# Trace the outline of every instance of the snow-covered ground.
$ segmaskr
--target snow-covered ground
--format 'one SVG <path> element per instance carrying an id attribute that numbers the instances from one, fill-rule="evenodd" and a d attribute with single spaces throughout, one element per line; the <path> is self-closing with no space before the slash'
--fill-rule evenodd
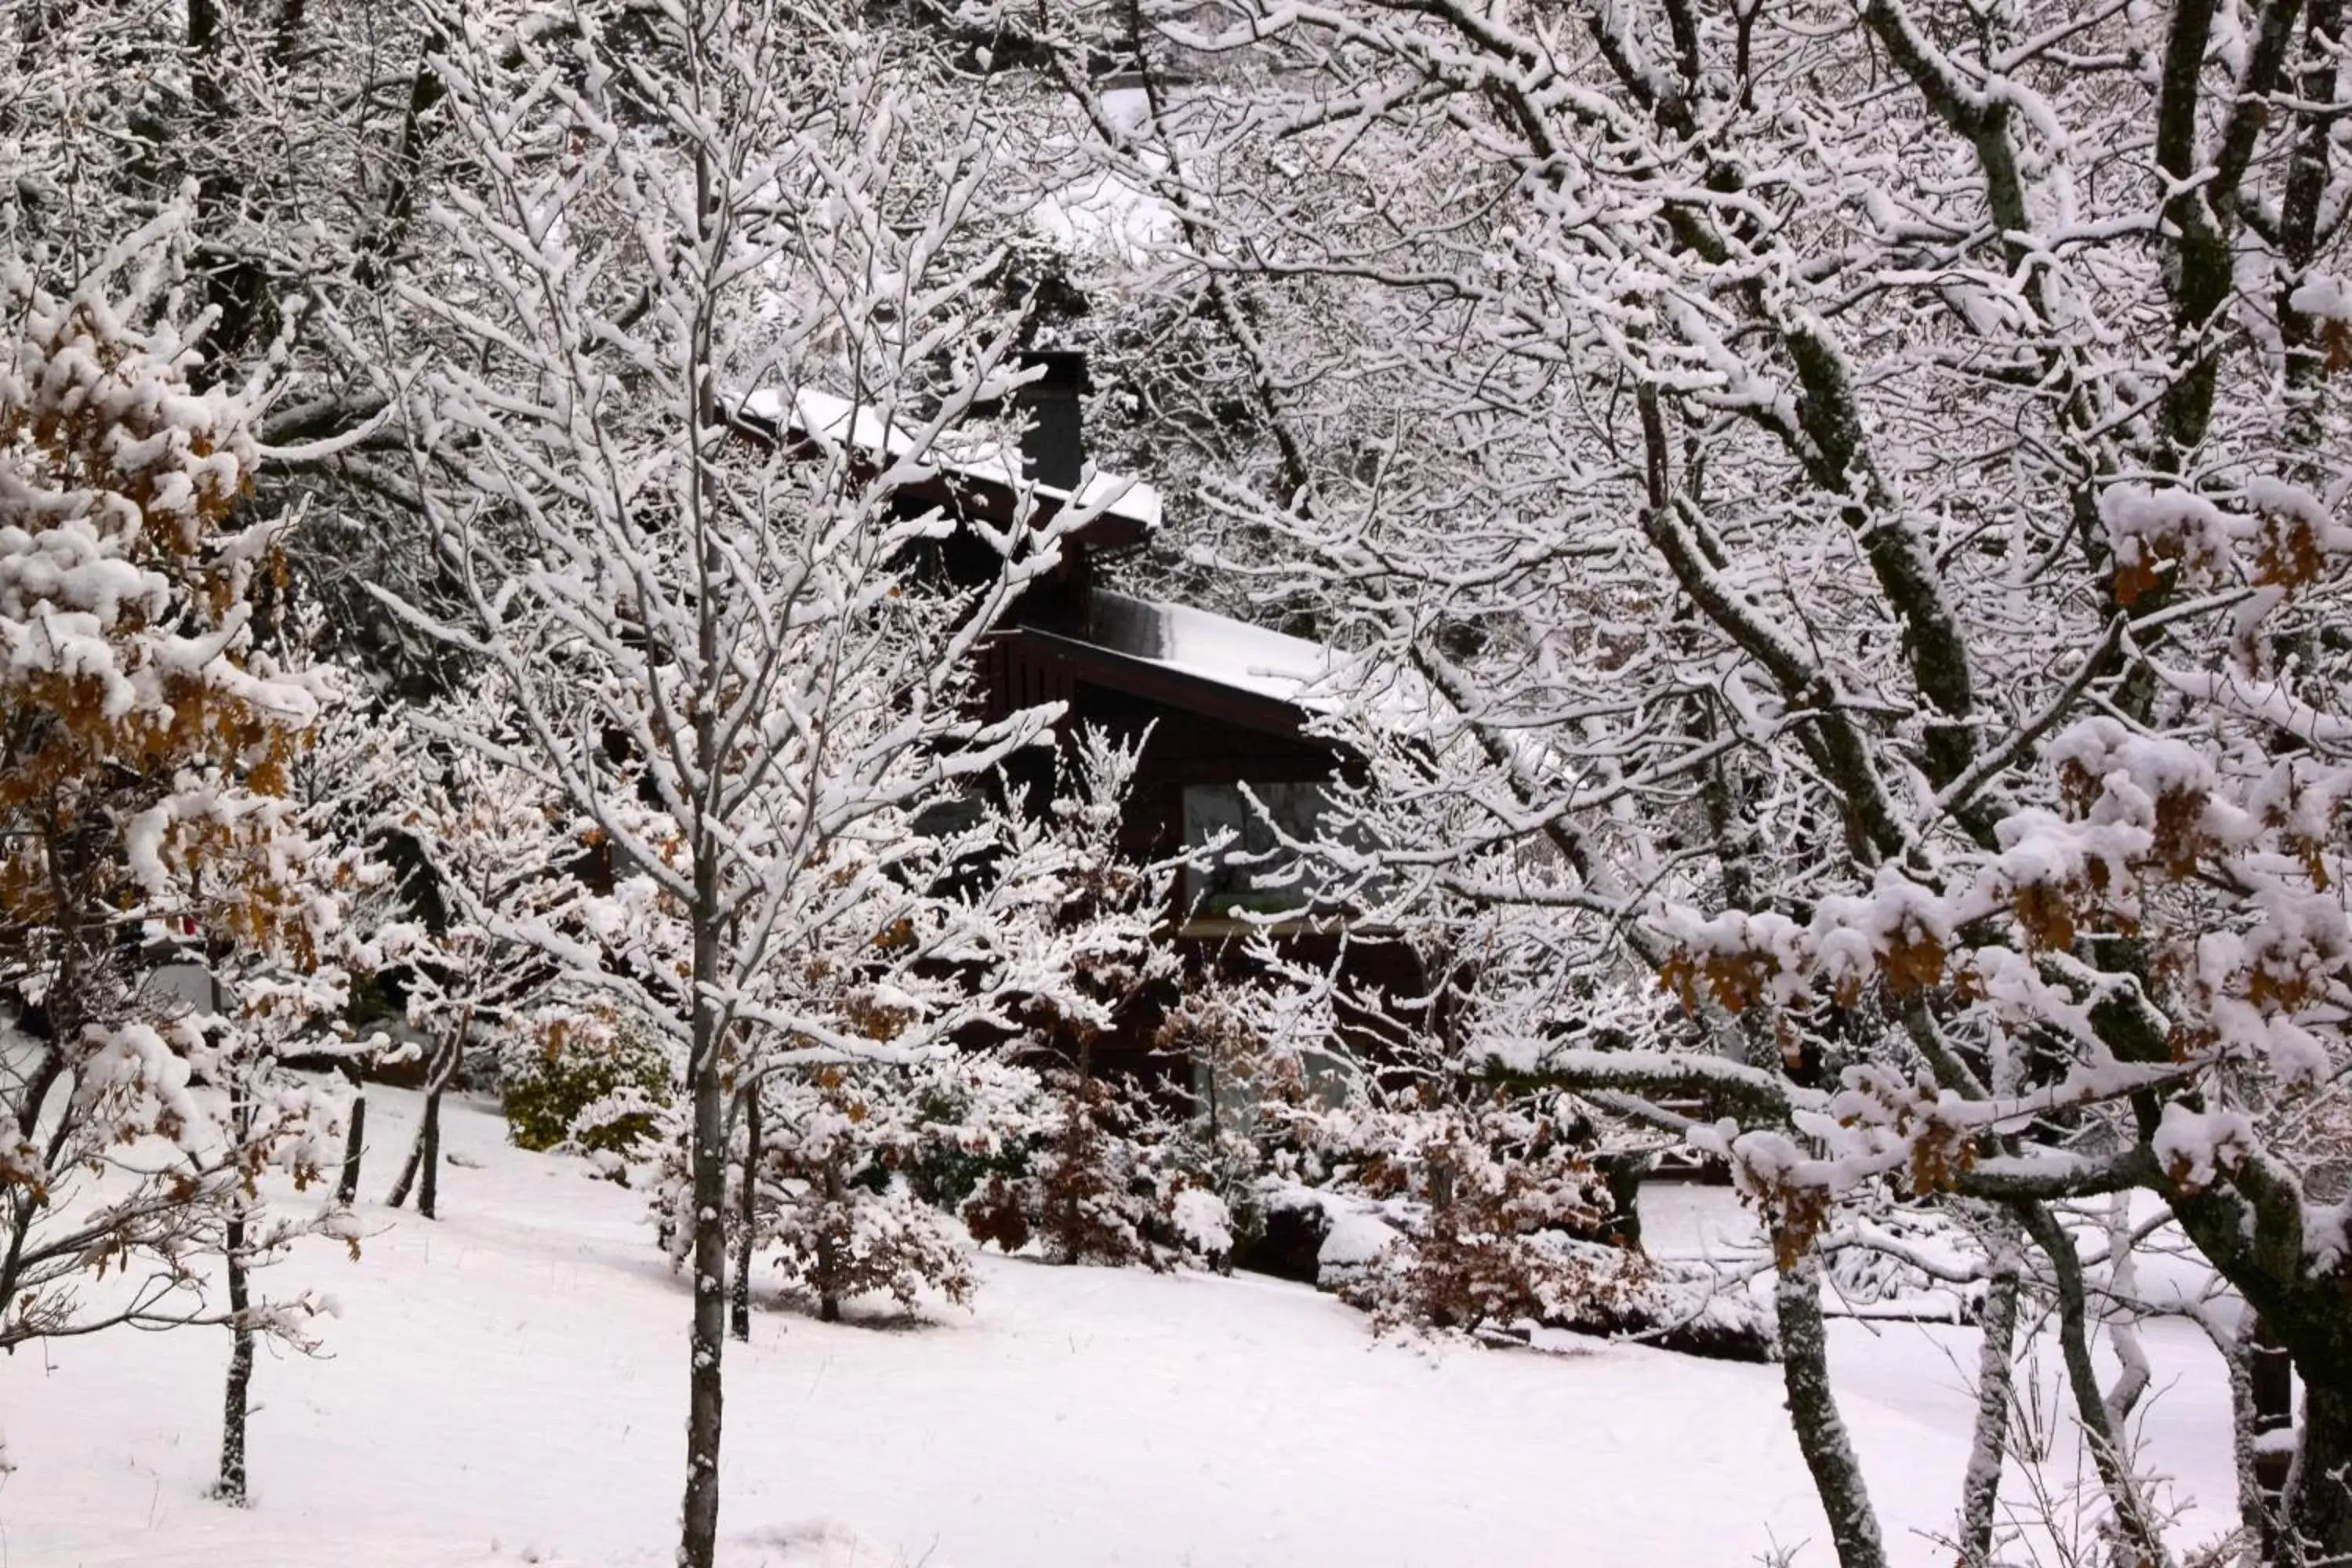
<path id="1" fill-rule="evenodd" d="M 1051 1268 L 988 1257 L 975 1309 L 922 1327 L 824 1326 L 781 1310 L 758 1314 L 750 1347 L 730 1346 L 723 1510 L 730 1567 L 1150 1568 L 1465 1568 L 1529 1563 L 1738 1565 L 1781 1545 L 1802 1565 L 1832 1561 L 1818 1510 L 1781 1410 L 1778 1371 L 1600 1344 L 1569 1354 L 1374 1342 L 1362 1317 L 1304 1288 L 1258 1279 Z M 380 1228 L 355 1264 L 324 1243 L 270 1272 L 270 1285 L 332 1290 L 343 1306 L 321 1359 L 265 1358 L 256 1379 L 251 1508 L 211 1502 L 225 1334 L 109 1335 L 27 1350 L 0 1363 L 0 1423 L 16 1471 L 0 1481 L 0 1568 L 432 1568 L 520 1563 L 653 1565 L 669 1562 L 683 1450 L 685 1292 L 651 1245 L 635 1194 L 588 1178 L 579 1163 L 509 1150 L 496 1115 L 463 1108 L 448 1118 L 441 1223 L 371 1210 Z M 1974 1340 L 1965 1329 L 1836 1323 L 1836 1374 L 1898 1563 L 1948 1563 L 1926 1536 L 1949 1521 L 1963 1466 Z M 2154 1458 L 2195 1503 L 2185 1534 L 2218 1534 L 2231 1510 L 2225 1399 L 2216 1366 L 2192 1336 L 2158 1325 L 2149 1337 L 2162 1387 L 2147 1417 Z M 1721 1190 L 1662 1189 L 1650 1219 L 1662 1242 L 1736 1237 L 1738 1220 Z M 406 1138 L 409 1097 L 376 1091 L 370 1190 L 380 1192 Z M 2076 1479 L 2071 1456 L 2047 1467 L 2054 1486 Z"/>

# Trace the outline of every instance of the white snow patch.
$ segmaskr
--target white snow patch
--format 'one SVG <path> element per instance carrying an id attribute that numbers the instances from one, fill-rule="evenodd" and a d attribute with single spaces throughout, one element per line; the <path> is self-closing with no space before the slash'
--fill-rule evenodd
<path id="1" fill-rule="evenodd" d="M 1334 1208 L 1327 1209 L 1332 1224 L 1318 1252 L 1318 1265 L 1325 1269 L 1360 1267 L 1376 1261 L 1399 1237 L 1396 1229 L 1376 1215 L 1363 1211 Z"/>
<path id="2" fill-rule="evenodd" d="M 823 1518 L 768 1527 L 722 1543 L 718 1559 L 720 1568 L 909 1568 L 916 1560 L 871 1541 L 843 1521 Z M 920 1559 L 923 1568 L 952 1568 L 944 1560 L 928 1554 Z"/>
<path id="3" fill-rule="evenodd" d="M 1225 1203 L 1215 1194 L 1203 1188 L 1189 1187 L 1176 1194 L 1171 1205 L 1171 1219 L 1177 1230 L 1189 1245 L 1203 1255 L 1214 1256 L 1229 1253 L 1234 1242 L 1230 1226 L 1231 1215 Z"/>
<path id="4" fill-rule="evenodd" d="M 1785 1416 L 1780 1371 L 1590 1342 L 1588 1354 L 1439 1353 L 1375 1342 L 1361 1314 L 1305 1287 L 1244 1277 L 1047 1266 L 982 1254 L 974 1309 L 908 1331 L 819 1323 L 761 1305 L 748 1345 L 730 1342 L 721 1535 L 728 1568 L 1457 1568 L 1472 1563 L 1715 1563 L 1752 1562 L 1773 1540 L 1804 1542 L 1801 1568 L 1827 1563 L 1826 1531 Z M 446 1104 L 442 1146 L 478 1163 L 445 1170 L 438 1223 L 367 1205 L 358 1262 L 336 1241 L 305 1241 L 266 1278 L 271 1291 L 332 1290 L 344 1305 L 320 1360 L 265 1356 L 256 1373 L 251 1510 L 210 1502 L 225 1342 L 217 1331 L 101 1335 L 0 1359 L 10 1463 L 0 1505 L 12 1564 L 137 1563 L 145 1568 L 509 1568 L 531 1555 L 559 1568 L 663 1568 L 672 1561 L 682 1463 L 689 1292 L 655 1249 L 637 1194 L 593 1179 L 585 1163 L 512 1150 L 493 1110 Z M 1896 1568 L 1948 1564 L 1927 1535 L 1948 1528 L 1968 1454 L 1974 1331 L 1960 1327 L 1833 1321 L 1830 1361 Z M 2181 1539 L 2218 1536 L 2232 1521 L 2226 1381 L 2203 1337 L 2188 1322 L 2158 1321 L 2145 1332 L 2159 1390 L 2143 1408 L 2150 1459 L 2192 1501 Z M 1643 1205 L 1658 1243 L 1730 1241 L 1749 1228 L 1727 1189 L 1661 1189 Z M 416 1095 L 373 1088 L 367 1194 L 380 1194 L 414 1130 Z M 1334 1231 L 1330 1256 L 1373 1256 L 1387 1227 L 1359 1215 Z M 2071 1445 L 2051 1461 L 2058 1477 L 2074 1474 Z"/>
<path id="5" fill-rule="evenodd" d="M 2352 322 L 2352 290 L 2343 280 L 2326 273 L 2315 272 L 2307 275 L 2289 297 L 2290 308 L 2300 312 L 2325 317 L 2334 321 Z"/>
<path id="6" fill-rule="evenodd" d="M 2210 1185 L 2221 1173 L 2232 1168 L 2257 1146 L 2252 1118 L 2235 1110 L 2198 1111 L 2176 1101 L 2167 1103 L 2151 1144 L 2154 1153 L 2179 1183 L 2194 1190 Z"/>

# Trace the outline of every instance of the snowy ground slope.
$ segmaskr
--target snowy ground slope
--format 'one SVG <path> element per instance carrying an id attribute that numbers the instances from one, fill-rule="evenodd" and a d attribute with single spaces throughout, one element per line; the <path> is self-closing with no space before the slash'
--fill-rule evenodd
<path id="1" fill-rule="evenodd" d="M 916 1330 L 826 1326 L 778 1311 L 757 1317 L 751 1347 L 730 1347 L 724 1519 L 732 1568 L 1104 1568 L 1122 1564 L 1366 1568 L 1503 1564 L 1742 1564 L 1771 1544 L 1806 1542 L 1798 1563 L 1827 1563 L 1824 1531 L 1780 1410 L 1777 1369 L 1689 1361 L 1628 1346 L 1563 1355 L 1373 1344 L 1360 1316 L 1304 1289 L 1269 1281 L 1048 1268 L 987 1258 L 976 1310 Z M 638 1200 L 565 1161 L 507 1150 L 495 1116 L 458 1110 L 446 1143 L 476 1166 L 446 1171 L 441 1224 L 389 1215 L 357 1264 L 323 1246 L 273 1271 L 272 1285 L 333 1290 L 345 1314 L 327 1328 L 331 1360 L 265 1359 L 256 1379 L 253 1508 L 236 1512 L 210 1502 L 223 1336 L 110 1334 L 0 1360 L 0 1424 L 17 1470 L 0 1483 L 0 1567 L 438 1568 L 530 1562 L 648 1567 L 668 1561 L 682 1449 L 684 1296 L 638 1223 Z M 1965 1331 L 1841 1323 L 1833 1348 L 1848 1410 L 1900 1563 L 1944 1561 L 1916 1531 L 1944 1525 L 1961 1474 L 1972 1342 Z M 2157 1335 L 2150 1349 L 2177 1376 L 2150 1417 L 2158 1456 L 2219 1528 L 2230 1497 L 2220 1381 L 2189 1341 Z M 381 1192 L 406 1135 L 407 1097 L 378 1093 L 370 1192 Z M 1715 1220 L 1677 1212 L 1675 1230 Z"/>

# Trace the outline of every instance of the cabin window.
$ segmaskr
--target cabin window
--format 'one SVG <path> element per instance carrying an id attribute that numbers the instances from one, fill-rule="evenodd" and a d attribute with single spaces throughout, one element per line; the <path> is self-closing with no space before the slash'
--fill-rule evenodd
<path id="1" fill-rule="evenodd" d="M 1193 919 L 1229 917 L 1241 913 L 1280 914 L 1300 910 L 1328 887 L 1329 878 L 1284 847 L 1284 841 L 1307 842 L 1330 832 L 1324 788 L 1309 782 L 1248 784 L 1248 795 L 1236 784 L 1190 785 L 1183 792 L 1184 841 L 1192 860 L 1186 873 L 1186 900 Z"/>

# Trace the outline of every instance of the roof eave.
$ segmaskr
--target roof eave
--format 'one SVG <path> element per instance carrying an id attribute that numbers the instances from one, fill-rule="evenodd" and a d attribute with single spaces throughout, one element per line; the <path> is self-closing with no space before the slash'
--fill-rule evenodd
<path id="1" fill-rule="evenodd" d="M 999 635 L 1025 641 L 1036 652 L 1068 668 L 1071 673 L 1089 682 L 1184 711 L 1198 713 L 1265 733 L 1338 750 L 1329 743 L 1304 732 L 1309 714 L 1302 706 L 1268 694 L 1231 685 L 1078 638 L 1025 626 Z"/>

